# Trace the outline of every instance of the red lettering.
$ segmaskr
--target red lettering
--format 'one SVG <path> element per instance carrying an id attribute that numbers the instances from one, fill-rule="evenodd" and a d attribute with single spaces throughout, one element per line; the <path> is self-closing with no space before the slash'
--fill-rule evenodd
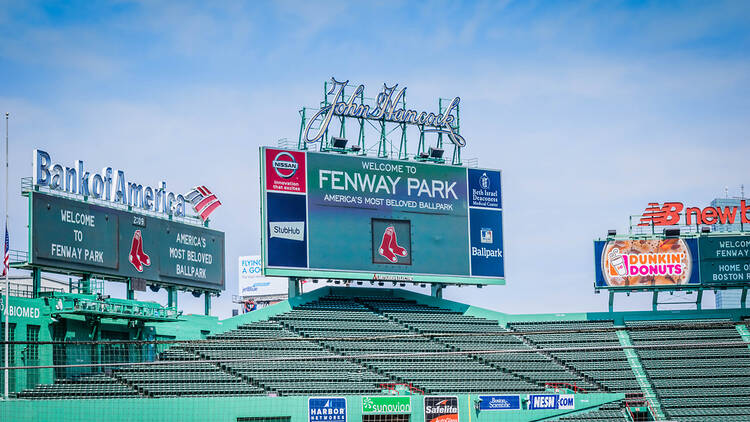
<path id="1" fill-rule="evenodd" d="M 701 209 L 697 207 L 690 207 L 686 209 L 686 214 L 685 216 L 687 225 L 692 225 L 692 220 L 691 218 L 693 214 L 695 215 L 696 219 L 696 224 L 703 224 L 701 216 Z"/>
<path id="2" fill-rule="evenodd" d="M 717 216 L 717 210 L 712 207 L 707 207 L 703 210 L 702 215 L 702 219 L 704 224 L 715 224 L 718 219 Z"/>
<path id="3" fill-rule="evenodd" d="M 679 213 L 683 210 L 684 206 L 681 202 L 665 202 L 662 208 L 662 215 L 658 222 L 654 221 L 655 225 L 675 225 L 679 224 L 679 220 L 680 218 Z"/>
<path id="4" fill-rule="evenodd" d="M 735 216 L 737 211 L 737 207 L 725 207 L 722 211 L 722 208 L 716 207 L 718 214 L 719 220 L 721 224 L 734 224 Z"/>
<path id="5" fill-rule="evenodd" d="M 750 217 L 748 216 L 748 212 L 750 212 L 750 207 L 748 207 L 745 200 L 741 200 L 741 220 L 743 224 L 750 224 Z"/>

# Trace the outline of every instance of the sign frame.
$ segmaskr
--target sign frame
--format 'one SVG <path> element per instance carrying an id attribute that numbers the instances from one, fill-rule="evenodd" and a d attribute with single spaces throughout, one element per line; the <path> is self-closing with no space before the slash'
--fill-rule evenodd
<path id="1" fill-rule="evenodd" d="M 750 289 L 750 272 L 743 269 L 742 265 L 746 265 L 750 270 L 750 258 L 745 258 L 749 262 L 745 264 L 739 264 L 746 275 L 747 281 L 706 281 L 707 277 L 713 277 L 706 270 L 709 264 L 723 261 L 718 258 L 707 258 L 709 244 L 723 240 L 731 241 L 741 239 L 750 242 L 750 232 L 717 232 L 686 235 L 679 236 L 684 240 L 690 240 L 697 243 L 694 262 L 692 262 L 692 270 L 696 275 L 698 281 L 694 283 L 671 285 L 644 285 L 610 286 L 600 284 L 601 272 L 601 257 L 599 244 L 603 243 L 606 247 L 607 242 L 616 240 L 649 239 L 665 239 L 664 235 L 648 235 L 618 236 L 614 238 L 598 239 L 594 241 L 594 267 L 595 275 L 593 285 L 596 290 L 607 290 L 611 292 L 655 291 L 696 291 L 733 288 L 744 289 Z M 735 262 L 742 260 L 742 258 L 729 257 L 725 260 Z M 741 247 L 750 249 L 750 245 Z"/>
<path id="2" fill-rule="evenodd" d="M 484 211 L 492 209 L 471 205 L 469 197 L 469 171 L 495 172 L 499 175 L 498 201 L 500 205 L 494 209 L 500 213 L 500 226 L 501 230 L 500 243 L 503 263 L 501 276 L 462 275 L 400 272 L 392 270 L 377 271 L 359 270 L 346 270 L 331 268 L 311 268 L 309 264 L 309 249 L 307 253 L 307 268 L 274 266 L 269 265 L 269 228 L 268 223 L 269 193 L 290 196 L 304 196 L 305 206 L 305 218 L 308 218 L 309 201 L 307 196 L 310 194 L 308 177 L 305 177 L 304 186 L 298 186 L 289 191 L 283 192 L 276 190 L 269 191 L 266 177 L 268 173 L 266 151 L 284 151 L 305 156 L 305 163 L 302 167 L 306 172 L 310 165 L 307 155 L 312 154 L 339 156 L 328 153 L 272 147 L 259 147 L 261 212 L 261 254 L 263 258 L 263 275 L 274 277 L 357 280 L 377 282 L 426 283 L 482 285 L 505 285 L 505 232 L 503 222 L 503 195 L 502 170 L 427 163 L 423 162 L 403 161 L 404 164 L 424 166 L 437 166 L 466 171 L 467 191 L 467 235 L 469 239 L 467 258 L 471 262 L 471 250 L 472 246 L 469 214 L 473 211 Z M 351 160 L 368 160 L 386 162 L 401 162 L 401 161 L 375 157 L 351 156 Z M 308 250 L 309 221 L 305 220 L 304 239 Z M 471 274 L 471 264 L 469 264 L 469 274 Z"/>
<path id="3" fill-rule="evenodd" d="M 182 289 L 212 292 L 219 292 L 226 289 L 225 246 L 225 236 L 223 232 L 198 225 L 187 224 L 182 222 L 108 206 L 97 202 L 91 202 L 45 192 L 34 190 L 23 193 L 29 201 L 29 252 L 25 263 L 13 265 L 19 268 L 39 268 L 44 271 L 63 274 L 92 275 L 105 280 L 124 282 L 132 278 L 144 279 L 149 284 L 164 286 L 174 286 Z M 35 231 L 42 222 L 36 220 L 34 205 L 35 201 L 44 201 L 45 198 L 61 207 L 68 206 L 80 208 L 109 216 L 115 216 L 114 239 L 108 239 L 107 243 L 114 242 L 114 252 L 117 256 L 115 265 L 88 265 L 84 263 L 38 255 L 37 248 L 39 240 Z M 160 236 L 168 236 L 160 230 L 172 231 L 183 230 L 207 235 L 206 245 L 216 242 L 204 255 L 211 255 L 211 261 L 203 271 L 221 274 L 206 281 L 180 277 L 179 273 L 174 275 L 167 271 L 170 260 L 184 260 L 192 254 L 198 245 L 185 245 L 182 251 L 184 258 L 173 256 L 161 249 L 146 249 L 150 263 L 141 265 L 144 272 L 138 272 L 130 269 L 128 259 L 122 257 L 129 252 L 122 250 L 121 227 L 123 218 L 127 221 L 132 221 L 135 231 L 149 230 L 152 225 L 158 225 L 149 233 L 156 233 Z M 140 248 L 144 249 L 145 240 L 140 240 L 141 244 Z M 218 265 L 209 269 L 215 259 Z M 192 255 L 194 259 L 206 259 L 196 255 Z M 162 243 L 151 240 L 151 245 Z M 133 243 L 137 242 L 134 235 Z"/>

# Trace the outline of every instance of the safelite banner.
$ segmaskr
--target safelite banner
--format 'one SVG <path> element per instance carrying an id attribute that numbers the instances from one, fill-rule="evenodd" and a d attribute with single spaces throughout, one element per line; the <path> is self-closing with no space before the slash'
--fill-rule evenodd
<path id="1" fill-rule="evenodd" d="M 502 219 L 501 175 L 499 171 L 408 161 L 389 160 L 359 156 L 261 148 L 263 223 L 264 275 L 398 281 L 450 281 L 455 283 L 504 284 L 504 257 Z"/>

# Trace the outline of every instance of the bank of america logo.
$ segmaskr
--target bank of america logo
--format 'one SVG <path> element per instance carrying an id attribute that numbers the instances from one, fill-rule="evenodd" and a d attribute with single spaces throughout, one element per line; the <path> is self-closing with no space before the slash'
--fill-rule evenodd
<path id="1" fill-rule="evenodd" d="M 193 209 L 198 213 L 204 222 L 208 219 L 209 215 L 217 208 L 221 205 L 221 203 L 216 196 L 206 186 L 197 186 L 185 195 L 185 199 L 193 205 Z"/>

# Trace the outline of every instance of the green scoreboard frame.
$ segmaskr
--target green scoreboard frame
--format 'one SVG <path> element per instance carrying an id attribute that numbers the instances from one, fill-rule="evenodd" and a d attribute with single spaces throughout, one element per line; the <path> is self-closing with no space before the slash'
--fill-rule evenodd
<path id="1" fill-rule="evenodd" d="M 425 283 L 497 285 L 505 284 L 502 214 L 501 172 L 496 170 L 331 153 L 261 147 L 260 152 L 263 274 L 269 276 Z"/>
<path id="2" fill-rule="evenodd" d="M 104 278 L 117 279 L 139 278 L 153 284 L 192 288 L 211 291 L 225 290 L 225 237 L 223 232 L 193 225 L 35 191 L 30 191 L 29 196 L 29 253 L 28 264 L 54 272 L 100 275 Z"/>

